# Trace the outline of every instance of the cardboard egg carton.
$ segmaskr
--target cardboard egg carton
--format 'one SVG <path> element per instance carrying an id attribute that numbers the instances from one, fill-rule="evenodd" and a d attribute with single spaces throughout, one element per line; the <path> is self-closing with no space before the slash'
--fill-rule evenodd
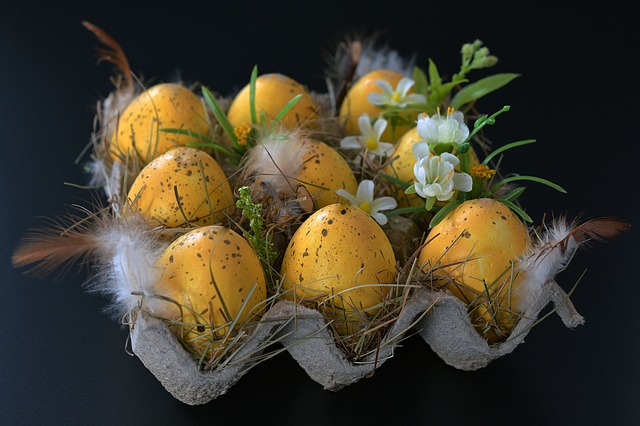
<path id="1" fill-rule="evenodd" d="M 132 351 L 173 397 L 188 405 L 206 404 L 224 394 L 258 362 L 256 356 L 274 342 L 295 359 L 311 379 L 330 391 L 337 391 L 360 380 L 396 356 L 402 356 L 399 344 L 409 330 L 413 330 L 427 343 L 445 363 L 461 370 L 477 370 L 510 353 L 522 343 L 544 308 L 552 302 L 556 313 L 567 327 L 572 328 L 584 323 L 584 319 L 576 310 L 566 294 L 555 281 L 548 281 L 537 298 L 504 342 L 489 345 L 473 326 L 465 306 L 460 300 L 446 292 L 419 290 L 409 299 L 381 343 L 380 351 L 357 363 L 352 363 L 338 346 L 321 313 L 290 301 L 279 301 L 264 315 L 249 338 L 224 366 L 211 371 L 199 370 L 196 362 L 164 323 L 141 313 L 131 327 Z M 275 356 L 286 356 L 282 353 Z"/>

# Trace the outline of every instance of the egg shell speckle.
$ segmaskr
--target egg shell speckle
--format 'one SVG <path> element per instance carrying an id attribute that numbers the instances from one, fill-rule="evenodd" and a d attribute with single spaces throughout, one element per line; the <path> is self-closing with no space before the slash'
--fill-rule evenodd
<path id="1" fill-rule="evenodd" d="M 113 160 L 126 161 L 127 157 L 133 157 L 145 164 L 174 146 L 183 146 L 190 142 L 199 142 L 198 138 L 192 136 L 159 131 L 164 128 L 177 128 L 191 131 L 207 137 L 210 133 L 210 127 L 206 112 L 200 98 L 188 88 L 182 85 L 174 83 L 160 83 L 137 95 L 121 113 L 116 130 L 110 141 L 110 153 Z"/>
<path id="2" fill-rule="evenodd" d="M 264 306 L 259 305 L 266 300 L 266 282 L 262 266 L 257 254 L 245 238 L 227 227 L 213 225 L 194 229 L 178 238 L 165 249 L 155 264 L 161 271 L 161 276 L 155 288 L 157 294 L 171 298 L 183 306 L 183 322 L 191 324 L 208 324 L 212 318 L 214 327 L 222 327 L 237 316 L 239 324 L 249 320 L 258 320 L 254 315 L 262 313 Z M 174 303 L 164 302 L 160 308 L 155 308 L 166 318 L 179 319 L 180 312 Z M 185 332 L 197 334 L 203 332 L 203 328 L 193 327 L 186 327 Z M 243 304 L 251 292 L 250 298 L 244 310 L 240 311 Z"/>
<path id="3" fill-rule="evenodd" d="M 171 227 L 179 227 L 191 224 L 200 225 L 209 225 L 223 221 L 234 202 L 231 188 L 222 168 L 215 159 L 202 150 L 188 147 L 176 147 L 159 156 L 144 167 L 133 182 L 128 194 L 128 198 L 134 211 L 143 216 L 153 226 L 161 225 Z"/>
<path id="4" fill-rule="evenodd" d="M 284 278 L 283 289 L 290 291 L 287 297 L 301 301 L 311 301 L 316 302 L 333 300 L 332 304 L 349 312 L 364 311 L 380 303 L 388 293 L 390 287 L 375 284 L 394 284 L 396 274 L 396 261 L 390 242 L 378 224 L 367 214 L 359 208 L 345 204 L 335 203 L 318 210 L 313 214 L 300 226 L 291 239 L 285 253 L 281 273 Z M 341 292 L 339 299 L 330 297 Z"/>

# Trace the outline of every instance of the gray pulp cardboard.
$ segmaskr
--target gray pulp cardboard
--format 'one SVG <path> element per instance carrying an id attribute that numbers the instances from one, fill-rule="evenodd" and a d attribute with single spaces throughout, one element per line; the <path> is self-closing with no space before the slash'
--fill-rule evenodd
<path id="1" fill-rule="evenodd" d="M 197 364 L 163 322 L 140 313 L 131 330 L 132 350 L 145 366 L 175 398 L 189 405 L 204 404 L 222 395 L 258 362 L 258 355 L 270 345 L 277 344 L 298 362 L 311 379 L 323 386 L 326 390 L 337 391 L 360 380 L 382 366 L 387 359 L 403 355 L 395 353 L 399 342 L 410 328 L 415 330 L 446 364 L 462 370 L 476 370 L 509 353 L 522 343 L 541 312 L 548 304 L 553 303 L 558 314 L 566 326 L 572 328 L 582 324 L 585 320 L 577 312 L 566 294 L 553 280 L 545 285 L 541 294 L 504 342 L 489 345 L 474 328 L 463 303 L 449 293 L 421 290 L 409 299 L 383 341 L 378 352 L 358 363 L 352 363 L 336 345 L 323 317 L 319 312 L 288 301 L 277 302 L 264 316 L 242 348 L 230 358 L 224 368 L 206 372 L 198 369 Z"/>

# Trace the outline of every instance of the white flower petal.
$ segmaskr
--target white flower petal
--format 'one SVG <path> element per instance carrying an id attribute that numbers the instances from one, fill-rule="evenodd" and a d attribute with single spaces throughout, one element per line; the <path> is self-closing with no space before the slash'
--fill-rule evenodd
<path id="1" fill-rule="evenodd" d="M 441 186 L 439 184 L 435 183 L 431 183 L 431 184 L 425 186 L 423 191 L 427 197 L 434 197 L 440 194 L 442 190 Z"/>
<path id="2" fill-rule="evenodd" d="M 460 162 L 460 161 L 457 156 L 453 154 L 445 152 L 440 155 L 441 159 L 449 163 L 453 166 L 457 166 Z"/>
<path id="3" fill-rule="evenodd" d="M 401 99 L 405 100 L 407 93 L 415 83 L 415 81 L 409 78 L 405 77 L 403 77 L 398 83 L 395 92 L 399 95 Z"/>
<path id="4" fill-rule="evenodd" d="M 421 104 L 426 103 L 426 97 L 421 94 L 417 94 L 413 93 L 415 94 L 410 94 L 404 97 L 404 102 L 412 104 L 416 104 L 420 103 Z"/>
<path id="5" fill-rule="evenodd" d="M 384 118 L 380 118 L 375 121 L 373 128 L 373 132 L 376 136 L 376 140 L 379 141 L 380 138 L 384 132 L 387 126 L 387 120 L 383 119 Z"/>
<path id="6" fill-rule="evenodd" d="M 374 93 L 369 93 L 368 97 L 368 101 L 372 104 L 377 106 L 381 106 L 386 104 L 388 99 L 388 97 L 380 93 Z"/>
<path id="7" fill-rule="evenodd" d="M 350 136 L 343 138 L 340 143 L 341 148 L 348 149 L 362 149 L 363 145 L 360 141 L 360 137 L 358 136 Z"/>
<path id="8" fill-rule="evenodd" d="M 384 80 L 377 80 L 373 82 L 382 90 L 382 94 L 387 96 L 385 97 L 390 97 L 394 94 L 394 90 L 392 86 L 388 81 Z"/>
<path id="9" fill-rule="evenodd" d="M 353 205 L 358 205 L 356 198 L 351 194 L 345 190 L 343 189 L 339 189 L 335 191 L 337 195 L 346 199 Z"/>
<path id="10" fill-rule="evenodd" d="M 427 143 L 423 141 L 420 141 L 412 145 L 412 150 L 414 157 L 418 160 L 429 156 L 430 151 Z"/>
<path id="11" fill-rule="evenodd" d="M 370 205 L 371 211 L 374 212 L 384 210 L 389 210 L 393 209 L 397 207 L 397 201 L 392 197 L 385 196 L 375 199 Z"/>
<path id="12" fill-rule="evenodd" d="M 378 142 L 378 148 L 376 151 L 382 156 L 390 156 L 393 152 L 395 148 L 395 145 L 391 143 L 383 142 Z"/>
<path id="13" fill-rule="evenodd" d="M 388 219 L 384 214 L 380 213 L 372 213 L 374 214 L 369 214 L 381 225 L 385 225 L 388 221 Z"/>
<path id="14" fill-rule="evenodd" d="M 364 113 L 359 116 L 358 120 L 358 124 L 361 134 L 364 135 L 371 133 L 372 130 L 370 118 L 369 118 L 368 114 Z"/>
<path id="15" fill-rule="evenodd" d="M 373 180 L 362 180 L 359 184 L 357 190 L 356 197 L 358 204 L 365 202 L 371 203 L 373 201 L 374 193 L 374 184 Z"/>
<path id="16" fill-rule="evenodd" d="M 466 173 L 455 173 L 452 179 L 454 188 L 463 192 L 467 192 L 471 191 L 472 187 L 473 181 L 470 175 Z"/>

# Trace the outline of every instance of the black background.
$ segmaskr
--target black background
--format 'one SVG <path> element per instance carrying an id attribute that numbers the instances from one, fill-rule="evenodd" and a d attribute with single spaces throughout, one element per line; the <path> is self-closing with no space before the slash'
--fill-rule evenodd
<path id="1" fill-rule="evenodd" d="M 0 6 L 0 205 L 2 277 L 0 281 L 0 424 L 410 424 L 640 424 L 640 319 L 638 315 L 640 288 L 636 272 L 639 240 L 634 228 L 624 238 L 581 251 L 557 280 L 567 290 L 585 273 L 571 299 L 587 324 L 569 331 L 554 314 L 533 329 L 516 351 L 475 372 L 463 372 L 445 365 L 419 337 L 411 338 L 372 376 L 337 392 L 324 391 L 285 353 L 254 368 L 224 395 L 206 405 L 190 407 L 174 399 L 136 358 L 126 354 L 127 331 L 102 311 L 107 301 L 82 287 L 86 274 L 72 272 L 60 280 L 31 278 L 10 266 L 10 255 L 20 236 L 30 227 L 42 224 L 41 217 L 62 213 L 70 203 L 88 204 L 89 193 L 63 183 L 86 183 L 88 178 L 74 161 L 90 138 L 95 102 L 111 91 L 109 63 L 97 64 L 94 49 L 99 44 L 80 22 L 85 19 L 103 28 L 121 43 L 136 74 L 160 80 L 199 81 L 224 94 L 245 85 L 255 64 L 261 72 L 282 72 L 318 91 L 324 91 L 322 51 L 331 50 L 340 36 L 348 31 L 382 32 L 382 39 L 406 57 L 415 52 L 421 67 L 432 57 L 444 75 L 458 70 L 460 46 L 479 37 L 501 61 L 491 72 L 518 72 L 523 76 L 477 105 L 488 114 L 508 103 L 511 107 L 486 134 L 497 144 L 534 137 L 539 142 L 510 152 L 503 163 L 503 170 L 546 177 L 569 191 L 565 194 L 532 183 L 521 200 L 537 224 L 546 215 L 614 216 L 636 224 L 638 183 L 638 33 L 630 2 L 610 1 L 531 2 L 514 5 L 484 2 L 315 2 L 311 3 L 233 2 L 129 4 L 104 1 L 81 7 L 2 2 Z"/>

